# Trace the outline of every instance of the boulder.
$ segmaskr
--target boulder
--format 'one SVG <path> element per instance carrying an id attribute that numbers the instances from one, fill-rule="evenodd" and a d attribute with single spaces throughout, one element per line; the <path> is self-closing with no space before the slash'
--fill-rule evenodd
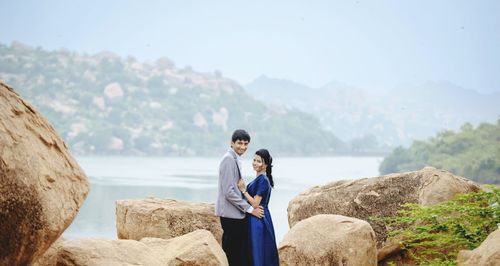
<path id="1" fill-rule="evenodd" d="M 378 249 L 377 259 L 378 261 L 378 266 L 415 265 L 416 263 L 414 259 L 411 254 L 407 253 L 405 249 L 404 250 L 400 242 L 403 241 L 403 237 L 400 235 L 387 239 L 382 247 Z"/>
<path id="2" fill-rule="evenodd" d="M 69 240 L 59 240 L 54 244 L 48 250 L 33 266 L 79 265 L 179 265 L 204 266 L 229 265 L 224 252 L 212 234 L 206 230 L 197 230 L 180 237 L 168 239 L 150 238 L 144 238 L 139 241 L 133 240 L 117 240 L 93 238 Z"/>
<path id="3" fill-rule="evenodd" d="M 57 266 L 58 253 L 60 249 L 63 245 L 64 241 L 66 241 L 65 239 L 61 237 L 52 244 L 42 256 L 38 257 L 36 261 L 31 265 L 34 266 Z"/>
<path id="4" fill-rule="evenodd" d="M 369 221 L 377 236 L 377 241 L 380 247 L 388 236 L 383 222 L 371 221 L 369 217 L 384 217 L 393 216 L 406 203 L 417 203 L 428 206 L 452 199 L 456 194 L 471 192 L 476 192 L 480 190 L 479 186 L 473 182 L 460 176 L 456 176 L 444 170 L 438 170 L 432 167 L 426 167 L 419 171 L 392 174 L 378 177 L 358 179 L 359 180 L 338 181 L 322 186 L 313 187 L 300 194 L 290 201 L 288 208 L 288 219 L 290 227 L 294 226 L 299 221 L 318 214 L 334 214 L 343 215 Z"/>
<path id="5" fill-rule="evenodd" d="M 71 155 L 66 145 L 48 120 L 44 117 L 31 105 L 22 99 L 11 87 L 0 81 L 0 265 L 26 265 L 32 263 L 37 257 L 41 256 L 72 222 L 88 193 L 89 187 L 86 175 Z"/>
<path id="6" fill-rule="evenodd" d="M 229 265 L 225 254 L 221 247 L 214 237 L 212 233 L 206 230 L 201 229 L 179 237 L 169 239 L 149 238 L 143 238 L 140 241 L 152 249 L 166 265 L 175 265 L 210 266 Z"/>
<path id="7" fill-rule="evenodd" d="M 294 225 L 286 235 L 283 240 L 279 245 L 280 265 L 284 266 L 291 265 L 362 265 L 364 266 L 377 265 L 377 252 L 375 234 L 370 225 L 365 221 L 354 218 L 337 215 L 332 215 L 324 214 L 314 216 L 301 221 Z"/>
<path id="8" fill-rule="evenodd" d="M 84 239 L 67 240 L 63 242 L 57 254 L 57 265 L 74 266 L 86 265 L 91 266 L 105 265 L 109 266 L 142 265 L 155 266 L 166 265 L 153 250 L 143 243 L 133 240 L 115 240 L 96 238 L 88 238 Z"/>
<path id="9" fill-rule="evenodd" d="M 145 237 L 150 237 L 167 239 L 183 235 L 199 229 L 204 229 L 210 231 L 215 237 L 218 242 L 221 243 L 222 234 L 222 230 L 219 219 L 214 213 L 214 204 L 179 201 L 171 199 L 148 198 L 144 199 L 120 200 L 116 202 L 116 218 L 118 239 L 132 239 L 139 240 Z"/>
<path id="10" fill-rule="evenodd" d="M 377 259 L 379 263 L 385 259 L 390 257 L 396 254 L 400 254 L 403 251 L 400 238 L 391 238 L 390 241 L 385 241 L 384 246 L 377 251 Z"/>
<path id="11" fill-rule="evenodd" d="M 487 266 L 500 266 L 500 229 L 493 232 L 482 242 L 480 246 L 473 250 L 463 250 L 459 252 L 457 259 L 458 265 L 462 265 Z"/>

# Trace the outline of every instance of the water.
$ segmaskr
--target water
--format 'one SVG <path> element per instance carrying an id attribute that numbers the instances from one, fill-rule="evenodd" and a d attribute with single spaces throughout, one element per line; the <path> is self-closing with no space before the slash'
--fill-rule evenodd
<path id="1" fill-rule="evenodd" d="M 78 157 L 77 160 L 90 179 L 91 187 L 90 192 L 78 215 L 71 225 L 64 233 L 65 238 L 100 237 L 116 239 L 115 204 L 116 200 L 125 199 L 133 199 L 149 197 L 169 198 L 186 201 L 214 203 L 217 195 L 217 181 L 218 167 L 220 158 L 182 158 L 120 157 Z M 289 201 L 301 192 L 313 186 L 321 185 L 338 180 L 377 176 L 382 157 L 328 157 L 310 158 L 294 157 L 292 158 L 274 158 L 273 176 L 275 183 L 275 188 L 272 192 L 269 208 L 273 219 L 277 241 L 281 241 L 288 230 L 287 208 Z M 246 155 L 242 162 L 242 174 L 247 184 L 255 177 L 250 160 L 251 155 Z"/>

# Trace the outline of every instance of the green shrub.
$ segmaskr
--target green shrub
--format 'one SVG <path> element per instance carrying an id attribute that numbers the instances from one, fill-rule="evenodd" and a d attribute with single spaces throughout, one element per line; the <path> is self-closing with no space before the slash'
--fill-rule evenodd
<path id="1" fill-rule="evenodd" d="M 403 210 L 399 211 L 397 215 L 393 217 L 382 219 L 390 231 L 389 236 L 401 240 L 402 249 L 406 251 L 410 258 L 420 265 L 455 265 L 458 252 L 463 249 L 473 249 L 480 245 L 485 238 L 493 231 L 497 229 L 500 222 L 500 187 L 488 186 L 486 191 L 463 194 L 459 195 L 453 200 L 429 207 L 423 207 L 417 204 L 405 204 Z"/>

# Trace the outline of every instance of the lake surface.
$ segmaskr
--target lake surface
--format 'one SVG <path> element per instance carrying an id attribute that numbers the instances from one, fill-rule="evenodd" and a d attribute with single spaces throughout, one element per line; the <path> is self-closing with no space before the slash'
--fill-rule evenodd
<path id="1" fill-rule="evenodd" d="M 217 185 L 219 158 L 121 157 L 76 157 L 78 162 L 90 179 L 91 187 L 90 192 L 78 215 L 71 225 L 64 233 L 65 238 L 102 237 L 116 239 L 115 204 L 116 200 L 151 197 L 168 198 L 187 201 L 214 203 L 217 195 Z M 269 207 L 275 227 L 277 242 L 281 241 L 288 230 L 287 208 L 289 201 L 301 192 L 313 186 L 326 184 L 333 181 L 378 176 L 378 168 L 383 158 L 380 157 L 285 157 L 283 158 L 274 158 L 273 175 L 275 183 L 275 187 L 272 192 Z M 255 177 L 251 164 L 251 155 L 246 155 L 242 161 L 242 174 L 247 184 Z"/>

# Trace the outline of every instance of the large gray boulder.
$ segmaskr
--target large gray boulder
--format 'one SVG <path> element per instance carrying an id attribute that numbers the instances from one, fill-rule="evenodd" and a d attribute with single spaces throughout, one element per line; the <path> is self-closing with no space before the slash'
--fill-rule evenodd
<path id="1" fill-rule="evenodd" d="M 316 215 L 299 222 L 291 228 L 279 245 L 280 266 L 297 265 L 362 265 L 364 266 L 377 265 L 377 250 L 376 246 L 375 235 L 369 223 L 358 219 L 337 215 Z"/>
<path id="2" fill-rule="evenodd" d="M 218 242 L 221 243 L 222 234 L 222 230 L 219 219 L 214 213 L 214 204 L 188 202 L 169 199 L 148 198 L 144 199 L 120 200 L 116 202 L 116 218 L 118 239 L 132 239 L 139 240 L 145 237 L 163 238 L 167 239 L 183 235 L 199 229 L 204 229 L 210 231 L 215 237 Z"/>
<path id="3" fill-rule="evenodd" d="M 25 101 L 10 87 L 4 83 L 0 81 L 0 265 L 28 265 L 45 252 L 70 224 L 76 215 L 88 192 L 89 186 L 86 175 L 71 155 L 67 147 L 54 128 L 35 108 Z"/>
<path id="4" fill-rule="evenodd" d="M 322 186 L 317 186 L 303 192 L 290 201 L 288 208 L 288 220 L 291 228 L 299 221 L 318 214 L 335 214 L 358 218 L 369 222 L 377 235 L 377 241 L 380 245 L 385 241 L 387 234 L 385 226 L 380 222 L 370 220 L 369 217 L 384 217 L 393 216 L 406 203 L 417 203 L 424 206 L 428 206 L 452 199 L 456 194 L 479 191 L 480 187 L 468 179 L 454 175 L 446 171 L 436 169 L 432 167 L 427 167 L 419 171 L 392 174 L 378 177 L 358 179 L 359 180 L 338 181 Z"/>

